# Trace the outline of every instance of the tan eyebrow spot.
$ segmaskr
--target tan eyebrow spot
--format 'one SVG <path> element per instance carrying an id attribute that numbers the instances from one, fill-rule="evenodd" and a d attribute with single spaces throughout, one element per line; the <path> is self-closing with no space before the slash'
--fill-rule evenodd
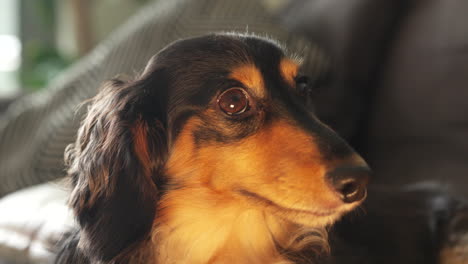
<path id="1" fill-rule="evenodd" d="M 282 59 L 280 63 L 280 72 L 282 76 L 290 85 L 294 86 L 295 84 L 295 79 L 293 79 L 297 76 L 299 65 L 292 60 L 290 59 Z"/>
<path id="2" fill-rule="evenodd" d="M 264 80 L 259 70 L 256 66 L 251 64 L 247 64 L 234 68 L 229 76 L 229 78 L 236 80 L 242 83 L 252 90 L 255 94 L 255 95 L 260 97 L 264 97 L 266 93 L 264 84 Z"/>

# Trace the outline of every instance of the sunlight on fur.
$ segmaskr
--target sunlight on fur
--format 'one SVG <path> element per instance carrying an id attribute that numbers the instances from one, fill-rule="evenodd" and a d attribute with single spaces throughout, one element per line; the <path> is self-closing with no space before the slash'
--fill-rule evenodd
<path id="1" fill-rule="evenodd" d="M 211 205 L 197 204 L 190 203 L 195 195 L 199 201 L 201 192 L 180 191 L 182 193 L 170 195 L 184 195 L 183 199 L 177 198 L 178 203 L 169 205 L 167 210 L 160 211 L 162 215 L 155 224 L 153 235 L 153 242 L 156 248 L 155 263 L 294 263 L 286 258 L 290 253 L 294 253 L 306 248 L 313 250 L 318 254 L 328 252 L 327 235 L 326 229 L 302 227 L 261 211 L 253 209 L 246 209 L 232 202 L 214 201 Z M 166 197 L 164 203 L 173 197 Z M 207 208 L 212 205 L 215 208 Z"/>

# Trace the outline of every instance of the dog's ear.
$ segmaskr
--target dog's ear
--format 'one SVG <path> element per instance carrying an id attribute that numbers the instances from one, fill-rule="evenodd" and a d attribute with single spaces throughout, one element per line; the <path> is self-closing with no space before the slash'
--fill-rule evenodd
<path id="1" fill-rule="evenodd" d="M 167 154 L 166 129 L 165 83 L 156 71 L 146 72 L 139 80 L 128 82 L 117 80 L 109 81 L 90 102 L 87 114 L 81 125 L 76 142 L 68 147 L 65 158 L 74 187 L 70 201 L 81 229 L 78 247 L 87 255 L 99 260 L 108 261 L 122 256 L 118 255 L 137 246 L 139 242 L 146 239 L 153 222 L 160 184 L 163 178 L 160 174 Z"/>

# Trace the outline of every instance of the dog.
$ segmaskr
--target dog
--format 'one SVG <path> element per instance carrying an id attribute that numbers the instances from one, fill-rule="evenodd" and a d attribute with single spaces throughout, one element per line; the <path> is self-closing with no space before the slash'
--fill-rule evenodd
<path id="1" fill-rule="evenodd" d="M 141 75 L 133 80 L 110 80 L 91 101 L 75 142 L 67 148 L 65 157 L 73 188 L 69 203 L 76 217 L 78 229 L 67 236 L 55 263 L 311 263 L 314 254 L 320 254 L 328 249 L 326 228 L 346 213 L 356 208 L 366 198 L 366 186 L 371 172 L 365 161 L 342 139 L 314 115 L 311 93 L 317 83 L 302 74 L 299 62 L 291 57 L 274 41 L 250 35 L 220 33 L 176 41 L 162 50 L 152 58 Z"/>

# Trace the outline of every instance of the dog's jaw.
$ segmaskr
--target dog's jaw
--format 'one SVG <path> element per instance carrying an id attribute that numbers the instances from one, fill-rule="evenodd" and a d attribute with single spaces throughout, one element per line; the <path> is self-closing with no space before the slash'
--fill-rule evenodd
<path id="1" fill-rule="evenodd" d="M 220 194 L 214 195 L 207 190 L 194 190 L 172 191 L 170 195 L 166 196 L 162 202 L 166 207 L 159 209 L 160 216 L 154 226 L 153 239 L 156 254 L 154 263 L 271 263 L 293 263 L 280 252 L 281 247 L 286 250 L 297 249 L 296 238 L 307 233 L 315 233 L 307 240 L 311 245 L 327 248 L 326 232 L 313 228 L 306 229 L 267 212 L 250 208 L 236 202 L 231 202 L 230 198 L 212 199 Z"/>

